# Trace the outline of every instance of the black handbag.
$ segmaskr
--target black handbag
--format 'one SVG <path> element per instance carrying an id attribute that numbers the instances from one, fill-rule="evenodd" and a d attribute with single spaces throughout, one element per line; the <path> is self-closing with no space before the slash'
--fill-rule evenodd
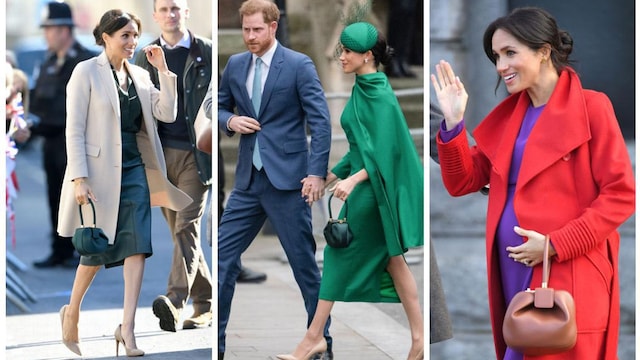
<path id="1" fill-rule="evenodd" d="M 347 221 L 347 203 L 344 204 L 345 210 L 345 217 L 342 219 L 332 219 L 331 200 L 334 194 L 331 194 L 328 201 L 329 215 L 329 219 L 323 231 L 327 244 L 334 248 L 344 248 L 348 247 L 352 240 L 353 236 L 349 228 Z"/>
<path id="2" fill-rule="evenodd" d="M 91 206 L 93 213 L 93 225 L 89 226 L 85 226 L 82 211 L 81 205 L 78 205 L 81 223 L 81 227 L 77 228 L 72 238 L 72 242 L 74 247 L 79 254 L 85 256 L 97 255 L 106 251 L 110 245 L 107 237 L 101 228 L 96 227 L 96 217 L 94 204 L 89 198 L 89 203 Z"/>

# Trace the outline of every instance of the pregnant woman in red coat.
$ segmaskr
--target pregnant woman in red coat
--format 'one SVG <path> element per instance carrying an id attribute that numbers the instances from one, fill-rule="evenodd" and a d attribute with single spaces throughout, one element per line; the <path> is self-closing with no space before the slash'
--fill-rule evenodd
<path id="1" fill-rule="evenodd" d="M 479 191 L 484 185 L 490 184 L 486 230 L 486 245 L 490 312 L 497 358 L 512 360 L 529 358 L 506 346 L 502 334 L 502 325 L 507 305 L 516 292 L 540 286 L 544 238 L 549 235 L 551 243 L 550 256 L 552 263 L 549 287 L 569 291 L 575 299 L 578 334 L 576 346 L 568 351 L 535 359 L 617 360 L 618 331 L 620 319 L 618 265 L 620 238 L 616 229 L 635 211 L 634 176 L 628 152 L 610 101 L 604 93 L 584 89 L 576 72 L 568 65 L 573 42 L 569 34 L 559 29 L 553 17 L 540 8 L 520 8 L 490 24 L 484 35 L 484 49 L 510 94 L 473 131 L 477 146 L 469 147 L 463 118 L 468 96 L 461 81 L 447 62 L 441 60 L 431 78 L 444 118 L 437 139 L 443 182 L 453 197 Z"/>

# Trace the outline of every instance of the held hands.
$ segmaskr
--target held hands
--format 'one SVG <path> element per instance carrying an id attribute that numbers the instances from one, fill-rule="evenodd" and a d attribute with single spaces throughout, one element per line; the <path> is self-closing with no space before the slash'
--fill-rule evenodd
<path id="1" fill-rule="evenodd" d="M 322 178 L 315 176 L 307 176 L 301 180 L 302 185 L 302 189 L 301 191 L 302 197 L 307 197 L 306 201 L 310 206 L 316 201 L 320 200 L 324 193 L 325 192 L 324 188 L 325 182 Z"/>
<path id="2" fill-rule="evenodd" d="M 518 246 L 512 247 L 507 247 L 506 250 L 510 253 L 508 256 L 516 261 L 523 263 L 524 265 L 532 267 L 543 262 L 543 257 L 544 245 L 545 239 L 545 235 L 544 235 L 532 230 L 528 230 L 515 226 L 514 228 L 514 232 L 519 235 L 527 238 L 529 240 Z M 549 251 L 549 257 L 555 256 L 556 252 L 550 244 Z"/>
<path id="3" fill-rule="evenodd" d="M 153 66 L 160 72 L 164 72 L 168 71 L 168 67 L 165 59 L 164 52 L 160 46 L 156 45 L 148 45 L 141 50 L 145 52 L 148 62 Z"/>
<path id="4" fill-rule="evenodd" d="M 442 60 L 435 66 L 437 75 L 431 74 L 431 81 L 435 90 L 439 104 L 445 118 L 447 130 L 450 130 L 462 121 L 467 104 L 468 96 L 461 81 L 455 74 L 451 66 L 448 62 Z"/>

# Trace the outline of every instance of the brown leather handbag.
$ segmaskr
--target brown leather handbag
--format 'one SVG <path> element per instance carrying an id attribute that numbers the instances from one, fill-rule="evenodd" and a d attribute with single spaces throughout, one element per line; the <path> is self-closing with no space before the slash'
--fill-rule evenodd
<path id="1" fill-rule="evenodd" d="M 533 290 L 529 289 L 517 293 L 508 306 L 503 323 L 503 336 L 507 346 L 528 356 L 535 356 L 559 353 L 572 349 L 577 341 L 577 329 L 575 317 L 575 306 L 573 298 L 569 292 L 562 290 L 556 290 L 548 287 L 549 276 L 551 261 L 548 256 L 549 250 L 549 236 L 545 238 L 543 261 L 542 287 Z"/>

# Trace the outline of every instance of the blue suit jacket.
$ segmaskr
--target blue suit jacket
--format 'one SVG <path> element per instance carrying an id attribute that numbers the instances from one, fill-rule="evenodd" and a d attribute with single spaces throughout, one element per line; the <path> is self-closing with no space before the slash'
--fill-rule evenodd
<path id="1" fill-rule="evenodd" d="M 258 136 L 263 167 L 273 186 L 281 190 L 293 190 L 301 188 L 301 180 L 308 175 L 326 177 L 331 141 L 331 129 L 329 113 L 325 95 L 312 60 L 306 55 L 290 50 L 278 44 L 269 71 L 263 91 L 259 114 L 255 114 L 251 100 L 246 88 L 246 82 L 252 61 L 252 53 L 246 52 L 231 56 L 222 75 L 219 87 L 218 100 L 218 119 L 220 128 L 229 136 L 235 135 L 226 128 L 227 120 L 234 114 L 251 117 L 258 120 L 261 125 L 261 131 L 253 134 L 241 135 L 235 179 L 235 187 L 244 191 L 249 187 L 251 176 L 253 150 L 256 136 Z M 311 143 L 307 141 L 307 126 L 311 135 Z"/>

